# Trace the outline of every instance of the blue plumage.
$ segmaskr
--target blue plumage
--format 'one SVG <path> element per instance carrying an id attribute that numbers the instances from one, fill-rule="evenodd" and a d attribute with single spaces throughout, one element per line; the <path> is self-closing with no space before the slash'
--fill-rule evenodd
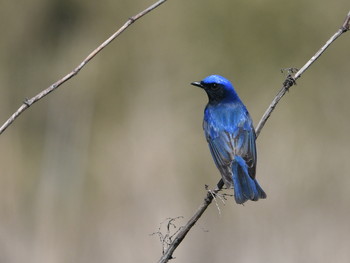
<path id="1" fill-rule="evenodd" d="M 266 194 L 260 186 L 255 178 L 257 156 L 255 143 L 256 137 L 252 121 L 246 108 L 238 96 L 230 82 L 222 76 L 216 75 L 212 75 L 199 82 L 194 82 L 190 84 L 203 88 L 206 91 L 209 101 L 205 109 L 204 114 L 203 129 L 214 161 L 222 176 L 223 181 L 228 188 L 234 188 L 234 194 L 235 200 L 239 205 L 249 200 L 256 201 L 260 198 L 266 198 Z"/>

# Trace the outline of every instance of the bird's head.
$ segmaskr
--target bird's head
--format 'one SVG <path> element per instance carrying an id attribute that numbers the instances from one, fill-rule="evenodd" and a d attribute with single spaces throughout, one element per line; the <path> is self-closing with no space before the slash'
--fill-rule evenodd
<path id="1" fill-rule="evenodd" d="M 233 85 L 225 78 L 221 76 L 217 75 L 212 75 L 203 79 L 202 81 L 198 82 L 192 82 L 191 84 L 195 86 L 197 86 L 205 90 L 208 96 L 209 100 L 209 104 L 216 104 L 222 102 L 233 102 L 239 100 L 239 98 L 237 94 L 234 89 Z"/>

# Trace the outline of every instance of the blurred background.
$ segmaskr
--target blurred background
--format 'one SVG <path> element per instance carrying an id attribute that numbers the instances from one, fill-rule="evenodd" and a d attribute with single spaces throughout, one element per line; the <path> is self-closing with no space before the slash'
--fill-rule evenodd
<path id="1" fill-rule="evenodd" d="M 201 127 L 204 107 L 207 101 L 206 93 L 188 84 L 211 74 L 221 74 L 232 81 L 256 124 L 280 88 L 286 75 L 279 72 L 282 68 L 303 66 L 340 26 L 349 10 L 349 0 L 327 1 L 290 1 L 268 0 L 239 1 L 225 0 L 180 1 L 170 0 L 134 24 L 84 68 L 79 75 L 33 106 L 0 136 L 0 262 L 12 263 L 105 262 L 155 262 L 160 258 L 162 247 L 157 236 L 150 236 L 167 217 L 184 216 L 175 222 L 177 226 L 184 225 L 201 203 L 206 193 L 204 185 L 214 188 L 220 176 L 211 158 Z M 333 44 L 327 51 L 303 76 L 278 105 L 259 137 L 257 177 L 269 199 L 238 206 L 231 197 L 223 205 L 220 201 L 221 215 L 213 203 L 174 254 L 176 262 L 350 262 L 350 181 L 349 56 L 350 32 Z M 153 1 L 104 0 L 100 1 L 58 0 L 9 1 L 3 0 L 0 9 L 0 118 L 2 124 L 19 107 L 25 97 L 32 97 L 76 67 L 89 53 L 114 32 L 130 17 L 150 5 Z"/>

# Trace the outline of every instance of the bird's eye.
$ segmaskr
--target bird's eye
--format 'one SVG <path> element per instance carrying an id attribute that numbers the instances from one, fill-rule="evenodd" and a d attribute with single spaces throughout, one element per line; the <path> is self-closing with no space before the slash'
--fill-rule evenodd
<path id="1" fill-rule="evenodd" d="M 211 89 L 214 90 L 214 91 L 219 89 L 219 85 L 217 83 L 213 83 L 211 86 Z"/>

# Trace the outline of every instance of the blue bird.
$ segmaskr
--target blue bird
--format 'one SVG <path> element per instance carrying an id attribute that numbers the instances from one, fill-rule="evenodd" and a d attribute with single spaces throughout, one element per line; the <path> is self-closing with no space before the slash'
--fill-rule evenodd
<path id="1" fill-rule="evenodd" d="M 211 75 L 199 82 L 193 82 L 192 85 L 197 86 L 205 90 L 208 96 L 209 101 L 205 108 L 204 113 L 203 127 L 210 151 L 216 165 L 220 172 L 225 185 L 229 188 L 234 188 L 234 195 L 236 203 L 242 204 L 248 200 L 256 201 L 260 198 L 266 198 L 266 194 L 260 186 L 255 178 L 257 157 L 256 148 L 256 136 L 252 121 L 246 108 L 238 96 L 233 86 L 228 80 L 221 76 L 217 75 Z"/>

